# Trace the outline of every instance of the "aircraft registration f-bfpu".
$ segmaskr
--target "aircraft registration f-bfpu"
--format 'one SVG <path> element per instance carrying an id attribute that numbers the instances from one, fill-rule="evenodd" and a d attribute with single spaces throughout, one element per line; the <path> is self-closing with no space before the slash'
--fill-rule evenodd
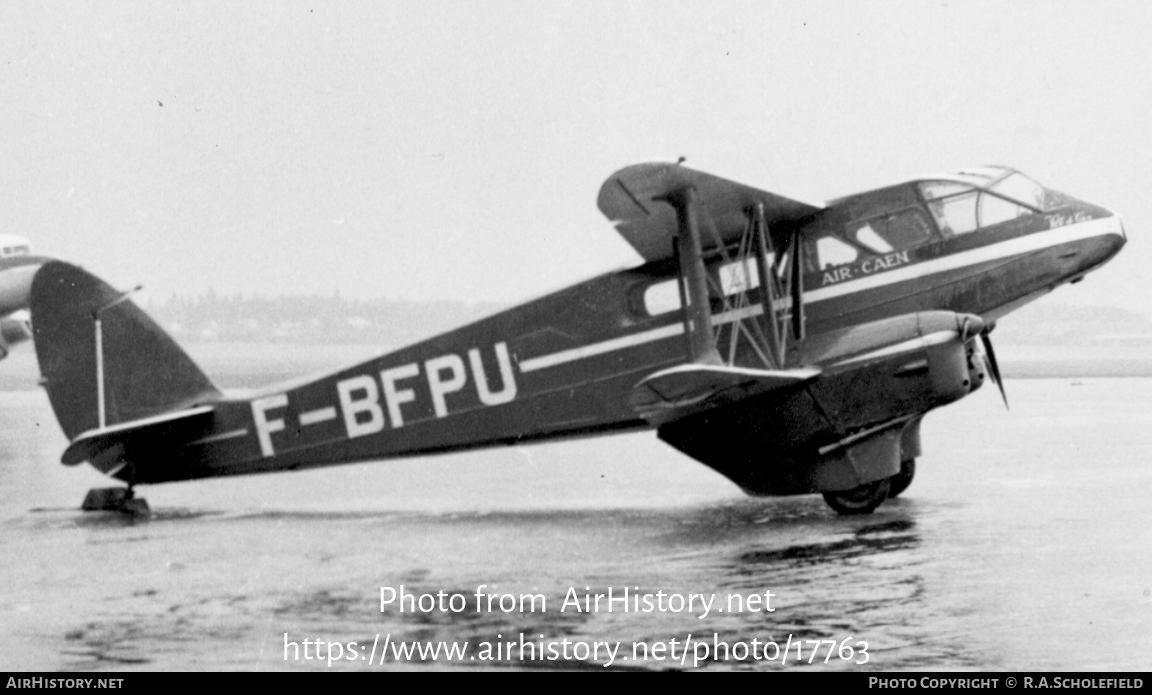
<path id="1" fill-rule="evenodd" d="M 121 292 L 72 264 L 46 262 L 32 282 L 31 307 L 37 356 L 51 404 L 70 443 L 61 460 L 70 466 L 86 461 L 129 486 L 92 490 L 84 508 L 138 510 L 133 485 L 284 470 L 653 428 L 661 439 L 758 496 L 820 493 L 838 513 L 868 513 L 909 486 L 920 451 L 920 422 L 927 412 L 969 394 L 989 378 L 1003 390 L 988 334 L 1003 315 L 1064 283 L 1076 282 L 1114 256 L 1125 243 L 1124 226 L 1112 212 L 1041 186 L 1012 168 L 983 167 L 902 183 L 815 206 L 671 163 L 632 165 L 613 174 L 601 187 L 597 205 L 646 262 L 637 268 L 602 275 L 450 332 L 320 378 L 237 397 L 220 391 L 170 338 Z"/>

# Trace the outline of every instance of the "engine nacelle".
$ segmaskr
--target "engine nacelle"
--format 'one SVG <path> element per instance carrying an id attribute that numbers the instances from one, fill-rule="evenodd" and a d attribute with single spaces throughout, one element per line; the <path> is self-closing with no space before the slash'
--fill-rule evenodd
<path id="1" fill-rule="evenodd" d="M 902 461 L 919 455 L 919 422 L 924 413 L 965 396 L 982 385 L 987 375 L 975 351 L 984 323 L 978 316 L 939 311 L 904 315 L 809 337 L 802 348 L 807 351 L 805 364 L 819 364 L 822 374 L 799 387 L 776 391 L 684 418 L 658 428 L 660 439 L 724 475 L 752 494 L 782 495 L 846 490 L 899 473 Z"/>

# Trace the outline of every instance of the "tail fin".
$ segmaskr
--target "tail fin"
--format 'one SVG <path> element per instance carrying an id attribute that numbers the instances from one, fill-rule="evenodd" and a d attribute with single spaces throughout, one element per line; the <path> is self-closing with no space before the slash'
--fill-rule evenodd
<path id="1" fill-rule="evenodd" d="M 156 415 L 218 399 L 221 393 L 197 366 L 157 324 L 129 300 L 120 301 L 122 293 L 77 266 L 53 260 L 43 265 L 33 279 L 30 302 L 35 346 L 40 369 L 54 412 L 66 436 L 72 441 L 78 434 L 98 427 L 98 409 L 95 328 L 96 311 L 101 323 L 106 426 Z"/>

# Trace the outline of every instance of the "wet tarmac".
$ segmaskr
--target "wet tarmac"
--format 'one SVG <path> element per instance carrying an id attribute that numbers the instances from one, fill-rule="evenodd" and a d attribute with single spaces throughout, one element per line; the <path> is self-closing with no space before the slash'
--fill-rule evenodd
<path id="1" fill-rule="evenodd" d="M 1009 380 L 1010 412 L 990 388 L 927 417 L 917 479 L 905 495 L 866 517 L 838 518 L 818 496 L 757 500 L 645 434 L 292 473 L 141 488 L 155 512 L 149 520 L 76 510 L 86 490 L 107 482 L 91 468 L 65 468 L 57 462 L 65 444 L 42 392 L 21 389 L 0 393 L 0 549 L 0 668 L 53 670 L 284 669 L 754 669 L 1143 670 L 1152 666 L 1152 468 L 1152 379 Z M 715 596 L 717 603 L 772 592 L 771 611 L 714 610 L 561 610 L 571 591 L 583 597 L 609 591 L 645 595 Z M 462 658 L 382 658 L 367 646 L 389 643 L 470 643 Z M 454 597 L 461 610 L 401 610 L 381 604 L 381 586 Z M 535 605 L 476 610 L 476 592 L 541 597 Z M 338 660 L 302 659 L 304 639 L 342 644 Z M 536 644 L 538 657 L 567 642 L 566 658 L 528 658 L 519 640 Z M 763 658 L 740 658 L 735 644 L 755 641 Z M 595 644 L 620 645 L 614 657 L 590 651 Z M 771 659 L 771 643 L 787 650 L 787 660 Z M 511 656 L 493 649 L 515 641 Z M 487 641 L 491 658 L 476 658 Z"/>

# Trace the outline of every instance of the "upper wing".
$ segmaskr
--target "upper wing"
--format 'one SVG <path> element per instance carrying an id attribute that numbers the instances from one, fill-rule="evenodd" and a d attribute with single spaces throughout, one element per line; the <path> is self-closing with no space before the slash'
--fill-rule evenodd
<path id="1" fill-rule="evenodd" d="M 778 389 L 800 384 L 817 376 L 821 370 L 810 368 L 779 370 L 765 370 L 706 364 L 685 364 L 659 371 L 646 377 L 634 387 L 630 403 L 640 416 L 657 426 L 689 414 Z"/>
<path id="2" fill-rule="evenodd" d="M 672 163 L 645 163 L 626 167 L 612 174 L 600 188 L 597 204 L 601 212 L 613 222 L 621 235 L 648 262 L 672 257 L 672 245 L 677 233 L 677 219 L 674 209 L 658 198 L 690 185 L 698 191 L 702 210 L 715 226 L 722 244 L 736 243 L 747 226 L 746 211 L 756 203 L 763 203 L 768 224 L 800 220 L 824 208 L 823 207 L 754 188 Z M 705 226 L 704 244 L 708 246 L 717 241 L 709 236 Z"/>

